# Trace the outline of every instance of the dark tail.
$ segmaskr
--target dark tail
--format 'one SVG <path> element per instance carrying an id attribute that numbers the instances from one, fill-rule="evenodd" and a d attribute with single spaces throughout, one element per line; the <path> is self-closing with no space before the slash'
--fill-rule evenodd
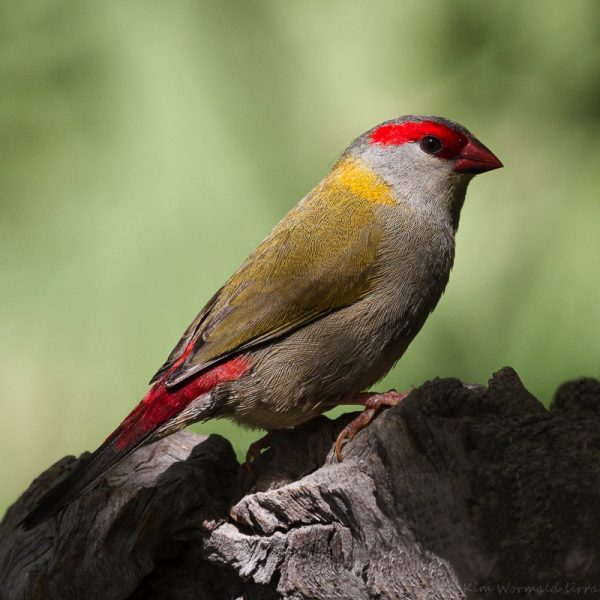
<path id="1" fill-rule="evenodd" d="M 32 512 L 19 523 L 26 530 L 31 529 L 50 518 L 77 498 L 91 489 L 103 475 L 107 471 L 118 462 L 133 451 L 135 447 L 125 451 L 120 451 L 115 448 L 115 443 L 108 440 L 90 456 L 84 460 L 68 475 L 46 493 Z"/>
<path id="2" fill-rule="evenodd" d="M 187 398 L 182 398 L 182 389 L 170 392 L 161 381 L 152 387 L 144 398 L 118 427 L 92 455 L 85 459 L 68 475 L 44 495 L 37 506 L 20 524 L 27 530 L 31 529 L 54 515 L 81 495 L 89 491 L 108 470 L 142 445 L 160 438 L 165 424 L 182 409 Z"/>
<path id="3" fill-rule="evenodd" d="M 46 493 L 37 506 L 20 524 L 26 529 L 30 529 L 51 517 L 78 497 L 90 490 L 109 469 L 142 445 L 156 440 L 185 426 L 190 422 L 209 417 L 214 407 L 211 397 L 207 395 L 219 382 L 238 378 L 248 371 L 249 364 L 244 357 L 236 357 L 209 370 L 173 388 L 168 388 L 164 378 L 153 385 L 143 399 L 119 426 L 91 456 L 79 464 L 76 469 Z M 198 406 L 193 415 L 178 417 L 190 403 L 206 395 L 206 403 L 204 407 Z M 180 359 L 185 358 L 185 353 Z"/>

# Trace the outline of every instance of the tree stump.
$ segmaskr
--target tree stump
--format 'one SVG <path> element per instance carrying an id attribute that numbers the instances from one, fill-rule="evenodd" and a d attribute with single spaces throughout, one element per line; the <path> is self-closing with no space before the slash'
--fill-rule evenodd
<path id="1" fill-rule="evenodd" d="M 464 385 L 455 379 L 438 379 L 422 385 L 396 407 L 383 411 L 343 449 L 343 462 L 338 463 L 331 446 L 350 415 L 331 421 L 324 416 L 296 429 L 275 434 L 270 448 L 253 463 L 253 476 L 239 465 L 229 442 L 218 436 L 202 437 L 189 432 L 178 433 L 139 450 L 111 470 L 103 482 L 52 519 L 27 533 L 16 526 L 46 489 L 76 465 L 78 459 L 66 457 L 42 474 L 9 510 L 0 526 L 0 599 L 171 599 L 175 600 L 368 599 L 428 599 L 600 596 L 600 381 L 585 378 L 562 385 L 548 411 L 524 388 L 514 370 L 506 367 L 493 376 L 488 387 Z"/>

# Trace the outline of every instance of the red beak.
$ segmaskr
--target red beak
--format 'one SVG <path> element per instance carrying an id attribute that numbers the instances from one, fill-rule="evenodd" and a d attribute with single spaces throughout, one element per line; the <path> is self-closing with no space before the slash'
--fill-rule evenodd
<path id="1" fill-rule="evenodd" d="M 503 166 L 500 160 L 487 148 L 475 138 L 470 138 L 468 142 L 461 151 L 456 160 L 454 166 L 454 171 L 461 173 L 479 174 L 499 168 Z"/>

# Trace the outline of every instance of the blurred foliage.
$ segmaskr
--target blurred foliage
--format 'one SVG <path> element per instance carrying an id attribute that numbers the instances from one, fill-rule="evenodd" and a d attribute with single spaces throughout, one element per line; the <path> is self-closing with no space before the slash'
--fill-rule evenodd
<path id="1" fill-rule="evenodd" d="M 598 176 L 600 113 L 600 4 L 594 0 L 477 2 L 432 0 L 418 2 L 334 0 L 327 1 L 118 1 L 28 0 L 0 4 L 0 250 L 2 258 L 0 307 L 2 511 L 36 474 L 63 455 L 95 448 L 145 392 L 146 382 L 204 302 L 292 205 L 316 183 L 351 139 L 377 122 L 405 113 L 439 113 L 464 123 L 498 154 L 507 167 L 472 183 L 460 227 L 456 265 L 446 296 L 402 361 L 379 387 L 407 389 L 437 375 L 484 383 L 493 371 L 506 364 L 514 365 L 531 391 L 547 403 L 559 382 L 582 375 L 600 376 L 600 209 Z M 196 429 L 226 434 L 241 453 L 256 434 L 213 421 Z"/>

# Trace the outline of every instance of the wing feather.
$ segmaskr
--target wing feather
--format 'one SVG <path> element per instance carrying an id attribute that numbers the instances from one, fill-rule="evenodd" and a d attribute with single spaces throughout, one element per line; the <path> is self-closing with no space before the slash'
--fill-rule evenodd
<path id="1" fill-rule="evenodd" d="M 194 339 L 194 349 L 181 365 L 166 377 L 166 384 L 171 387 L 231 356 L 286 335 L 334 311 L 358 301 L 371 289 L 377 277 L 377 258 L 381 240 L 381 229 L 378 225 L 374 205 L 357 196 L 346 187 L 321 184 L 286 216 L 211 300 L 190 326 L 157 377 L 161 376 Z"/>

